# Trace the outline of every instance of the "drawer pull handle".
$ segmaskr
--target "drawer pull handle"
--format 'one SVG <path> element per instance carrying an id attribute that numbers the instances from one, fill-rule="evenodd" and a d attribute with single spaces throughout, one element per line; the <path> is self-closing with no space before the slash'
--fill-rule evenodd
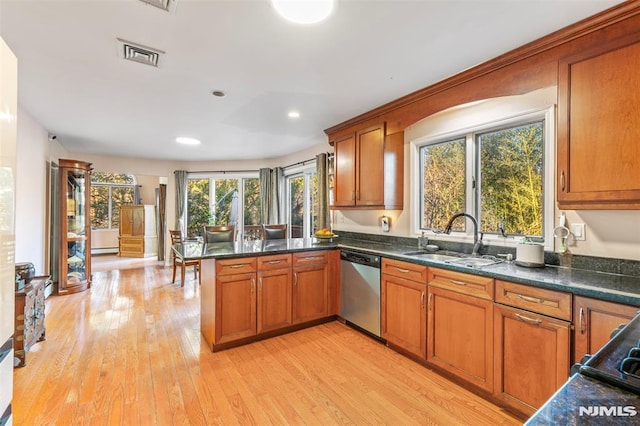
<path id="1" fill-rule="evenodd" d="M 540 304 L 544 302 L 544 299 L 541 299 L 533 297 L 522 295 L 518 294 L 517 297 L 525 301 L 533 303 L 537 303 Z"/>
<path id="2" fill-rule="evenodd" d="M 297 272 L 294 272 L 294 276 L 293 285 L 296 286 L 297 286 L 298 279 L 298 275 Z"/>
<path id="3" fill-rule="evenodd" d="M 410 273 L 410 270 L 406 269 L 402 269 L 398 267 L 396 267 L 396 269 L 398 272 L 405 273 Z"/>
<path id="4" fill-rule="evenodd" d="M 584 320 L 584 309 L 581 307 L 579 311 L 579 326 L 580 332 L 581 334 L 585 334 L 586 330 L 586 323 Z"/>
<path id="5" fill-rule="evenodd" d="M 467 284 L 466 282 L 462 281 L 461 281 L 450 279 L 449 281 L 453 284 L 460 286 L 466 286 Z"/>
<path id="6" fill-rule="evenodd" d="M 421 306 L 424 310 L 424 299 L 425 293 L 423 292 L 425 291 L 421 292 Z"/>
<path id="7" fill-rule="evenodd" d="M 528 317 L 517 313 L 513 314 L 519 319 L 524 322 L 531 324 L 538 325 L 542 322 L 542 320 Z"/>
<path id="8" fill-rule="evenodd" d="M 236 264 L 232 265 L 229 265 L 229 268 L 238 269 L 236 268 L 241 268 L 245 266 L 244 264 Z"/>
<path id="9" fill-rule="evenodd" d="M 564 191 L 565 191 L 565 175 L 564 170 L 561 171 L 560 180 L 561 190 Z"/>
<path id="10" fill-rule="evenodd" d="M 265 262 L 265 263 L 270 264 L 278 264 L 282 262 L 281 260 L 273 260 L 269 261 Z"/>
<path id="11" fill-rule="evenodd" d="M 428 300 L 428 305 L 430 312 L 432 309 L 432 303 L 433 293 L 429 293 Z"/>
<path id="12" fill-rule="evenodd" d="M 313 256 L 311 257 L 303 257 L 298 260 L 303 261 L 308 261 L 319 260 L 323 258 L 319 256 Z"/>

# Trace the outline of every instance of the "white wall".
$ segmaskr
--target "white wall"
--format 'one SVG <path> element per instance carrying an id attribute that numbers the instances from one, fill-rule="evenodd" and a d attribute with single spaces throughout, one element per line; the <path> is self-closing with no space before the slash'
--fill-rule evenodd
<path id="1" fill-rule="evenodd" d="M 16 212 L 16 262 L 32 262 L 38 275 L 48 273 L 48 231 L 49 209 L 48 205 L 49 189 L 49 172 L 50 150 L 47 131 L 26 112 L 20 108 L 18 112 L 17 145 Z"/>

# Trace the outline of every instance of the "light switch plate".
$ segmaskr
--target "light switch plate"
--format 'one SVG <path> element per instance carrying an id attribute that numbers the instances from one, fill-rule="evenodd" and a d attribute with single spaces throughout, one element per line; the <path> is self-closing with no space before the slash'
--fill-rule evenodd
<path id="1" fill-rule="evenodd" d="M 582 241 L 586 240 L 585 229 L 585 224 L 583 223 L 576 223 L 571 225 L 571 231 L 576 241 Z"/>

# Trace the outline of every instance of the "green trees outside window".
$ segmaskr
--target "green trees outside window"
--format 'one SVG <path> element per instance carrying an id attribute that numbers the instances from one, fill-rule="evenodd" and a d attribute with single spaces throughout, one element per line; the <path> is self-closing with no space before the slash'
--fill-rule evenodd
<path id="1" fill-rule="evenodd" d="M 95 171 L 91 173 L 91 205 L 90 212 L 91 228 L 97 230 L 102 229 L 106 230 L 111 229 L 118 229 L 119 225 L 119 215 L 120 211 L 119 207 L 122 205 L 134 204 L 135 200 L 135 180 L 133 175 L 102 172 Z"/>
<path id="2" fill-rule="evenodd" d="M 451 216 L 457 213 L 466 212 L 478 218 L 481 233 L 497 233 L 501 224 L 508 235 L 544 236 L 544 200 L 543 193 L 545 120 L 539 119 L 476 133 L 472 132 L 459 137 L 419 147 L 421 175 L 420 180 L 420 229 L 443 229 Z M 466 221 L 455 221 L 453 231 L 465 231 Z"/>

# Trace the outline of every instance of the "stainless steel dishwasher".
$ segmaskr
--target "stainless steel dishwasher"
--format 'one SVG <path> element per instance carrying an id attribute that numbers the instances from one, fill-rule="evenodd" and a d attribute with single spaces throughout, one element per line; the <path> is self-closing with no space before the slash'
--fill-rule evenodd
<path id="1" fill-rule="evenodd" d="M 347 250 L 341 250 L 341 316 L 346 322 L 359 328 L 379 338 L 381 337 L 381 307 L 380 256 L 371 255 Z"/>

